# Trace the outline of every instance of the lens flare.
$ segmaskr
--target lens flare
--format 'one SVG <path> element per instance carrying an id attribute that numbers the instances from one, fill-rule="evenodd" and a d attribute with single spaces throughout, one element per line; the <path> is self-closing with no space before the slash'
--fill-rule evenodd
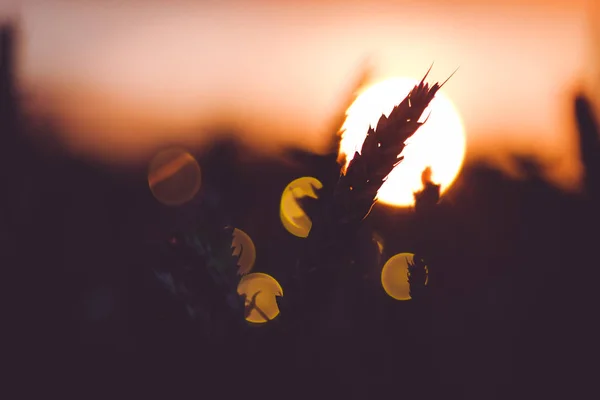
<path id="1" fill-rule="evenodd" d="M 253 323 L 260 324 L 265 323 L 277 317 L 280 311 L 275 298 L 283 296 L 283 290 L 279 283 L 270 275 L 263 273 L 252 273 L 243 277 L 240 282 L 237 290 L 239 295 L 245 295 L 246 299 L 246 321 Z"/>
<path id="2" fill-rule="evenodd" d="M 307 238 L 312 227 L 312 222 L 298 203 L 299 199 L 306 197 L 317 199 L 319 197 L 314 189 L 320 189 L 324 186 L 318 179 L 311 177 L 303 177 L 295 180 L 288 184 L 282 194 L 280 205 L 280 218 L 285 229 L 293 235 L 302 238 Z"/>
<path id="3" fill-rule="evenodd" d="M 413 262 L 414 258 L 414 254 L 410 253 L 399 253 L 390 258 L 385 264 L 382 270 L 381 277 L 381 282 L 384 289 L 388 295 L 396 300 L 403 300 L 401 301 L 411 300 L 410 291 L 410 286 L 408 280 L 408 264 Z M 427 278 L 424 283 L 427 284 L 428 278 Z"/>
<path id="4" fill-rule="evenodd" d="M 233 232 L 233 238 L 232 242 L 233 254 L 235 256 L 239 256 L 238 264 L 239 270 L 239 274 L 242 275 L 248 274 L 252 269 L 255 263 L 256 257 L 256 250 L 253 241 L 247 233 L 239 229 L 235 228 Z"/>
<path id="5" fill-rule="evenodd" d="M 158 201 L 169 206 L 179 206 L 193 199 L 198 192 L 201 186 L 201 172 L 200 167 L 194 157 L 188 152 L 182 149 L 176 148 L 160 151 L 152 160 L 149 165 L 148 174 L 148 182 L 151 192 Z"/>

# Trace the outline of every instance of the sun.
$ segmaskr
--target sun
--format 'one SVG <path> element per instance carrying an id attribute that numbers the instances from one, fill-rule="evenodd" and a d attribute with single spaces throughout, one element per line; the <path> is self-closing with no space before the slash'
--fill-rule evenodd
<path id="1" fill-rule="evenodd" d="M 394 168 L 378 192 L 377 199 L 383 203 L 396 206 L 412 206 L 414 202 L 414 192 L 422 189 L 421 175 L 425 168 L 431 167 L 433 183 L 441 184 L 441 193 L 449 188 L 458 175 L 462 166 L 466 150 L 466 136 L 459 113 L 447 96 L 440 90 L 423 115 L 421 122 L 429 115 L 427 122 L 406 142 L 406 146 L 402 153 L 404 160 Z M 339 151 L 346 156 L 346 168 L 355 152 L 360 151 L 370 125 L 375 127 L 382 114 L 388 116 L 394 107 L 402 101 L 419 81 L 414 79 L 397 77 L 385 80 L 370 87 L 360 94 L 346 112 L 346 119 L 342 128 L 342 138 Z"/>

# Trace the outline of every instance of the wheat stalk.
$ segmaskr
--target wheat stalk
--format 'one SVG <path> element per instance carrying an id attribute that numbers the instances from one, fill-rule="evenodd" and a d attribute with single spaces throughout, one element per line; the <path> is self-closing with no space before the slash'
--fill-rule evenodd
<path id="1" fill-rule="evenodd" d="M 311 317 L 317 308 L 321 307 L 338 276 L 336 271 L 345 270 L 341 267 L 349 265 L 343 257 L 349 257 L 360 223 L 366 218 L 376 201 L 377 192 L 389 174 L 402 160 L 401 154 L 407 142 L 427 120 L 419 122 L 423 114 L 439 90 L 446 82 L 430 85 L 424 82 L 429 73 L 430 68 L 420 82 L 409 93 L 404 100 L 394 107 L 388 117 L 382 115 L 375 128 L 370 127 L 360 152 L 357 151 L 344 172 L 338 163 L 338 179 L 333 189 L 325 187 L 319 193 L 319 204 L 311 204 L 313 225 L 308 238 L 307 251 L 294 281 L 298 288 L 288 291 L 301 296 L 307 291 L 311 295 L 301 301 L 302 306 L 296 305 L 296 311 Z M 321 292 L 325 298 L 317 296 Z M 307 303 L 313 303 L 314 307 L 310 307 Z"/>
<path id="2" fill-rule="evenodd" d="M 428 121 L 419 122 L 424 112 L 439 90 L 447 81 L 430 85 L 424 82 L 429 73 L 431 67 L 417 86 L 411 90 L 404 100 L 394 107 L 388 117 L 382 114 L 375 128 L 369 127 L 368 133 L 360 151 L 355 153 L 345 172 L 341 174 L 334 191 L 332 208 L 333 222 L 337 225 L 343 227 L 355 225 L 364 219 L 369 213 L 376 201 L 377 192 L 389 174 L 404 158 L 401 154 L 405 146 L 405 142 L 416 133 L 419 128 Z"/>
<path id="3" fill-rule="evenodd" d="M 370 127 L 360 152 L 356 152 L 345 171 L 338 169 L 338 179 L 333 189 L 320 191 L 320 207 L 316 207 L 312 216 L 313 225 L 308 238 L 308 262 L 311 266 L 323 264 L 324 258 L 341 250 L 335 248 L 348 243 L 360 225 L 361 221 L 366 218 L 376 201 L 377 192 L 389 174 L 403 159 L 401 155 L 406 143 L 427 120 L 420 122 L 421 117 L 441 87 L 451 78 L 453 74 L 443 83 L 436 83 L 430 86 L 425 80 L 430 72 L 431 66 L 422 79 L 399 104 L 394 107 L 388 117 L 382 114 L 375 128 Z"/>

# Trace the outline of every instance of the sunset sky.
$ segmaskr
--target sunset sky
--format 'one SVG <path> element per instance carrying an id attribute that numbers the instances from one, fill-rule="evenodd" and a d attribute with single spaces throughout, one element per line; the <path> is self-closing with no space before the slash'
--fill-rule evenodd
<path id="1" fill-rule="evenodd" d="M 69 146 L 93 155 L 118 159 L 143 154 L 165 139 L 182 136 L 196 143 L 208 139 L 217 126 L 239 131 L 247 141 L 258 146 L 295 144 L 317 150 L 324 144 L 324 134 L 362 60 L 369 55 L 375 68 L 374 82 L 393 76 L 420 77 L 435 60 L 431 80 L 443 80 L 460 65 L 460 69 L 444 89 L 460 112 L 467 131 L 467 157 L 496 157 L 510 150 L 535 153 L 553 161 L 556 174 L 564 184 L 575 182 L 578 172 L 571 103 L 573 91 L 591 80 L 592 44 L 589 16 L 588 0 L 525 0 L 317 1 L 141 1 L 107 0 L 101 1 L 9 0 L 0 7 L 2 15 L 19 15 L 22 38 L 19 75 L 24 88 L 34 95 L 36 109 L 56 115 L 69 133 L 66 139 Z"/>

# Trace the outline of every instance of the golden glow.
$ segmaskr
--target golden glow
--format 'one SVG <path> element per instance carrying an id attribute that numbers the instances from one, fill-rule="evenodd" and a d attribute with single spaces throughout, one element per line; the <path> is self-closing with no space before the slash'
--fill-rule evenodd
<path id="1" fill-rule="evenodd" d="M 459 64 L 462 68 L 445 89 L 459 110 L 469 137 L 468 158 L 493 157 L 493 164 L 511 167 L 505 157 L 512 152 L 530 152 L 549 162 L 553 180 L 569 186 L 577 185 L 581 171 L 575 135 L 565 134 L 574 130 L 570 102 L 574 86 L 581 84 L 582 72 L 598 70 L 596 60 L 590 60 L 590 31 L 583 17 L 592 0 L 514 0 L 500 1 L 468 0 L 407 2 L 378 0 L 372 2 L 348 1 L 295 2 L 254 1 L 252 14 L 242 0 L 219 2 L 164 1 L 70 2 L 55 0 L 11 0 L 20 3 L 19 26 L 23 39 L 18 75 L 36 102 L 23 104 L 36 113 L 51 115 L 64 127 L 56 138 L 66 149 L 108 163 L 141 161 L 150 150 L 163 143 L 192 141 L 198 146 L 211 142 L 225 124 L 238 137 L 262 151 L 268 145 L 275 150 L 296 145 L 313 152 L 324 152 L 329 140 L 324 122 L 332 117 L 332 106 L 340 101 L 339 95 L 365 55 L 371 55 L 376 81 L 399 74 L 420 78 L 425 67 L 435 60 L 434 74 L 442 79 Z M 398 38 L 410 38 L 410 45 L 399 45 Z"/>
<path id="2" fill-rule="evenodd" d="M 274 278 L 267 274 L 261 273 L 251 273 L 242 278 L 238 286 L 238 294 L 246 296 L 246 307 L 250 309 L 246 317 L 247 321 L 253 323 L 265 323 L 273 319 L 278 316 L 280 312 L 276 300 L 276 296 L 283 296 L 283 290 L 279 283 Z M 252 300 L 255 299 L 255 307 L 252 307 Z"/>
<path id="3" fill-rule="evenodd" d="M 414 204 L 414 192 L 422 189 L 421 174 L 426 167 L 431 167 L 433 173 L 432 180 L 440 184 L 442 193 L 450 186 L 457 176 L 461 168 L 465 154 L 466 146 L 465 132 L 458 111 L 440 89 L 421 121 L 431 112 L 429 119 L 408 141 L 402 154 L 405 158 L 390 174 L 378 192 L 378 200 L 387 204 L 399 206 L 409 206 Z M 339 151 L 347 156 L 347 166 L 355 152 L 360 150 L 370 125 L 375 127 L 382 114 L 389 115 L 394 106 L 401 102 L 418 81 L 407 78 L 391 78 L 372 86 L 358 96 L 347 112 L 347 118 L 342 128 L 344 130 Z"/>
<path id="4" fill-rule="evenodd" d="M 291 182 L 284 190 L 281 198 L 280 207 L 280 218 L 285 229 L 293 235 L 302 238 L 306 238 L 311 230 L 312 224 L 311 220 L 300 206 L 296 200 L 307 196 L 316 199 L 318 198 L 315 189 L 320 189 L 324 186 L 318 179 L 311 177 L 302 177 Z"/>
<path id="5" fill-rule="evenodd" d="M 391 297 L 397 300 L 410 300 L 410 287 L 408 281 L 408 262 L 412 263 L 415 255 L 411 253 L 400 253 L 390 258 L 385 264 L 382 270 L 381 277 L 382 286 L 387 294 Z M 425 284 L 427 284 L 428 279 L 427 277 Z"/>
<path id="6" fill-rule="evenodd" d="M 200 188 L 201 184 L 201 170 L 195 158 L 189 153 L 182 149 L 172 148 L 160 152 L 154 157 L 150 163 L 148 171 L 148 181 L 150 189 L 153 194 L 158 201 L 166 205 L 175 206 L 181 205 L 189 201 L 196 195 Z"/>
<path id="7" fill-rule="evenodd" d="M 232 247 L 234 248 L 233 255 L 240 256 L 238 263 L 239 268 L 238 273 L 242 275 L 248 274 L 252 269 L 255 263 L 256 257 L 256 251 L 254 243 L 248 234 L 239 229 L 235 228 L 233 234 Z"/>

